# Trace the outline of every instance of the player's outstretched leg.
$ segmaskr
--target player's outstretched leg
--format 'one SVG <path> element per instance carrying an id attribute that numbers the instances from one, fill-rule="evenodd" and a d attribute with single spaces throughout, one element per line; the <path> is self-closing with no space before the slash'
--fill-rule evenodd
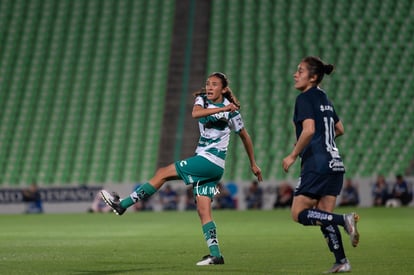
<path id="1" fill-rule="evenodd" d="M 355 213 L 352 213 L 348 214 L 344 214 L 345 225 L 344 227 L 346 232 L 349 234 L 352 246 L 355 247 L 358 245 L 359 241 L 359 237 L 360 237 L 359 233 L 357 229 L 357 223 L 359 220 L 359 216 Z"/>
<path id="2" fill-rule="evenodd" d="M 114 192 L 112 194 L 105 190 L 101 190 L 101 192 L 100 193 L 103 199 L 113 210 L 117 215 L 122 215 L 126 210 L 126 208 L 123 208 L 120 204 L 120 198 L 118 194 Z"/>

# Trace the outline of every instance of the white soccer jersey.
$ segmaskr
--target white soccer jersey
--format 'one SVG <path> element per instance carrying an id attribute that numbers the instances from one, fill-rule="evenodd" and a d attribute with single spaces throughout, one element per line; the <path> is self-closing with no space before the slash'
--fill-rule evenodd
<path id="1" fill-rule="evenodd" d="M 237 133 L 244 128 L 244 123 L 240 113 L 236 111 L 234 112 L 222 112 L 211 115 L 207 117 L 200 118 L 199 121 L 200 138 L 196 150 L 196 154 L 204 157 L 224 169 L 226 153 L 230 138 L 231 131 L 235 131 Z M 213 103 L 201 95 L 196 97 L 195 101 L 195 105 L 200 105 L 206 108 L 216 108 L 226 106 L 230 104 L 230 101 L 225 98 L 223 102 L 217 104 Z"/>

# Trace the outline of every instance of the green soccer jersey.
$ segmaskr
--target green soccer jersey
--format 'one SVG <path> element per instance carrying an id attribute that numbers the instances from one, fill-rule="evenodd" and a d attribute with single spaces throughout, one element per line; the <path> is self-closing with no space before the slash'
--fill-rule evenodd
<path id="1" fill-rule="evenodd" d="M 196 149 L 196 154 L 200 155 L 224 169 L 226 153 L 230 138 L 231 131 L 235 131 L 237 133 L 244 128 L 244 123 L 241 114 L 237 111 L 233 112 L 221 112 L 205 117 L 199 119 L 199 124 L 200 136 L 197 148 Z M 222 103 L 213 103 L 200 94 L 195 100 L 195 105 L 200 105 L 206 108 L 217 108 L 226 106 L 230 104 L 230 101 L 225 98 Z"/>

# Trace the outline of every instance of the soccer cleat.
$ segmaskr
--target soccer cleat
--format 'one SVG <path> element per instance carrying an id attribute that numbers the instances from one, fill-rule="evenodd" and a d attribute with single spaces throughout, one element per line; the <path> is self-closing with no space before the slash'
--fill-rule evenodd
<path id="1" fill-rule="evenodd" d="M 101 196 L 106 203 L 106 204 L 110 206 L 117 215 L 122 215 L 126 210 L 126 208 L 123 208 L 120 204 L 120 198 L 118 194 L 114 192 L 111 195 L 108 191 L 104 190 L 101 190 L 100 195 L 101 193 Z"/>
<path id="2" fill-rule="evenodd" d="M 344 214 L 345 225 L 344 227 L 346 232 L 349 234 L 352 246 L 355 247 L 358 245 L 359 241 L 359 232 L 358 232 L 356 224 L 359 220 L 359 216 L 355 213 L 352 213 L 348 214 Z"/>
<path id="3" fill-rule="evenodd" d="M 349 262 L 345 262 L 347 263 L 335 263 L 330 270 L 327 271 L 322 274 L 339 273 L 350 272 L 351 270 L 351 264 L 350 266 Z"/>
<path id="4" fill-rule="evenodd" d="M 199 266 L 212 265 L 224 264 L 224 258 L 222 256 L 218 257 L 209 255 L 206 255 L 195 265 Z"/>

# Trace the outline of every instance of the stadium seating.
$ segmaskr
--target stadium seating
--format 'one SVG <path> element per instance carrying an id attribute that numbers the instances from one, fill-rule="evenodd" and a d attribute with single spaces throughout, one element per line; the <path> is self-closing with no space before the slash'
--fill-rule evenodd
<path id="1" fill-rule="evenodd" d="M 155 169 L 162 115 L 163 102 L 167 77 L 167 70 L 174 12 L 174 1 L 52 1 L 18 1 L 2 1 L 0 8 L 0 25 L 2 44 L 0 56 L 0 68 L 2 74 L 0 100 L 0 184 L 6 185 L 27 184 L 36 181 L 41 184 L 128 182 L 147 177 Z M 145 164 L 139 169 L 141 162 Z"/>
<path id="2" fill-rule="evenodd" d="M 3 0 L 0 8 L 0 186 L 27 184 L 36 181 L 41 184 L 102 183 L 134 182 L 149 178 L 156 167 L 171 45 L 175 1 L 166 0 L 144 1 L 53 1 Z M 267 180 L 296 178 L 300 170 L 297 162 L 288 175 L 281 170 L 281 160 L 291 149 L 295 141 L 292 123 L 292 109 L 297 92 L 293 87 L 293 74 L 300 59 L 307 55 L 317 55 L 336 65 L 335 73 L 325 79 L 323 84 L 345 124 L 346 135 L 337 140 L 350 176 L 370 177 L 380 173 L 387 175 L 404 172 L 414 156 L 413 96 L 414 90 L 412 71 L 414 60 L 414 4 L 411 0 L 357 1 L 244 0 L 212 0 L 207 71 L 223 71 L 230 77 L 232 89 L 241 102 L 247 128 L 254 141 L 258 161 Z M 240 139 L 234 138 L 229 149 L 225 180 L 250 180 L 249 163 Z"/>
<path id="3" fill-rule="evenodd" d="M 325 78 L 323 85 L 336 107 L 346 127 L 346 135 L 337 140 L 350 177 L 370 177 L 380 173 L 387 175 L 404 172 L 413 157 L 412 141 L 413 129 L 408 120 L 413 117 L 411 99 L 414 93 L 412 72 L 414 56 L 412 36 L 414 23 L 414 4 L 410 1 L 319 1 L 305 2 L 297 0 L 289 1 L 226 1 L 214 0 L 213 4 L 208 63 L 208 71 L 223 70 L 233 79 L 232 87 L 242 104 L 247 127 L 254 141 L 258 161 L 261 165 L 266 179 L 296 178 L 300 167 L 296 163 L 291 173 L 285 174 L 281 168 L 281 160 L 292 148 L 294 141 L 291 119 L 294 100 L 297 94 L 293 87 L 293 74 L 300 59 L 307 55 L 316 55 L 336 65 L 336 72 L 331 76 Z M 237 140 L 232 143 L 225 177 L 234 180 L 245 180 L 251 177 L 242 144 Z"/>

